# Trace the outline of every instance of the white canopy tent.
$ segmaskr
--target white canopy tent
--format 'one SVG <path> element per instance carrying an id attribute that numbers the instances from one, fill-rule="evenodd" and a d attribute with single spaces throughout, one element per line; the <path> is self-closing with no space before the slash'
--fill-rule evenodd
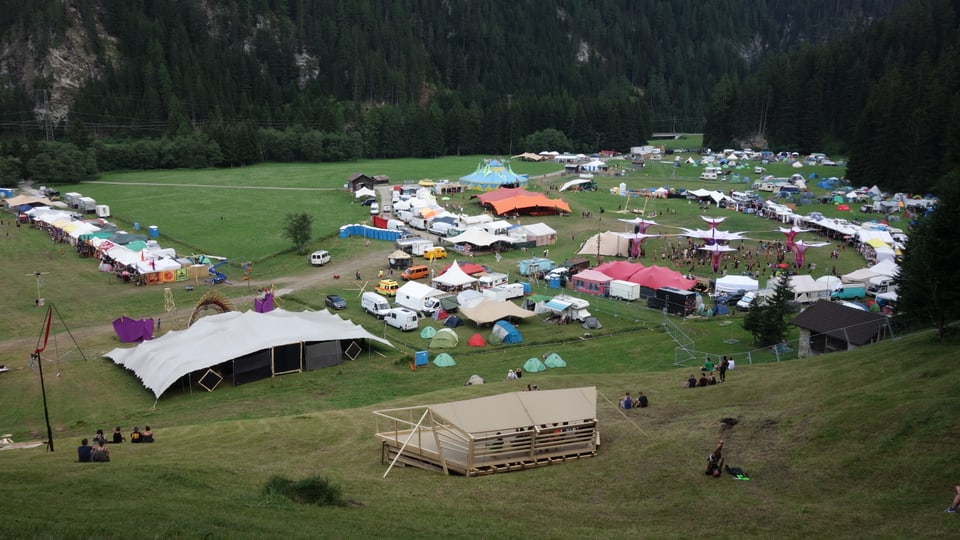
<path id="1" fill-rule="evenodd" d="M 460 289 L 470 286 L 478 280 L 465 273 L 456 260 L 448 269 L 443 274 L 435 277 L 432 281 L 432 286 L 449 290 L 452 289 Z"/>
<path id="2" fill-rule="evenodd" d="M 488 299 L 484 299 L 470 306 L 460 306 L 459 313 L 478 324 L 485 324 L 509 317 L 527 318 L 537 315 L 532 311 L 526 310 L 509 301 L 497 301 Z"/>

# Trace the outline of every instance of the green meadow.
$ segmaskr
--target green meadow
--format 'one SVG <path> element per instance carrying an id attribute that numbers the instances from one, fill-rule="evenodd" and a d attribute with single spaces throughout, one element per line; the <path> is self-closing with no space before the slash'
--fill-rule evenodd
<path id="1" fill-rule="evenodd" d="M 782 362 L 751 344 L 740 314 L 714 318 L 670 319 L 707 354 L 752 354 L 753 363 L 739 362 L 724 385 L 691 390 L 679 387 L 700 360 L 678 357 L 661 314 L 637 304 L 596 299 L 591 307 L 604 326 L 588 332 L 577 325 L 554 326 L 535 319 L 520 324 L 524 344 L 471 350 L 464 343 L 476 327 L 460 327 L 455 367 L 409 370 L 406 356 L 426 346 L 416 333 L 399 333 L 359 311 L 354 271 L 375 277 L 393 246 L 337 236 L 340 225 L 369 221 L 369 213 L 341 189 L 351 174 L 388 175 L 394 184 L 407 180 L 458 178 L 475 169 L 479 156 L 430 160 L 364 161 L 346 164 L 275 164 L 225 170 L 112 173 L 72 188 L 111 206 L 114 220 L 125 228 L 159 226 L 161 243 L 183 254 L 204 253 L 226 257 L 230 285 L 215 286 L 240 309 L 249 309 L 256 286 L 295 286 L 316 273 L 279 233 L 284 214 L 303 211 L 315 217 L 311 249 L 329 249 L 334 261 L 321 271 L 340 272 L 345 278 L 319 280 L 280 299 L 284 309 L 322 309 L 325 294 L 342 293 L 351 306 L 341 315 L 390 340 L 396 348 L 376 346 L 340 366 L 209 391 L 175 385 L 157 401 L 132 373 L 99 356 L 120 344 L 109 325 L 119 315 L 160 318 L 162 332 L 183 327 L 196 301 L 212 285 L 171 286 L 172 310 L 161 286 L 135 287 L 96 271 L 96 263 L 50 242 L 38 231 L 5 223 L 0 228 L 0 262 L 8 299 L 0 307 L 0 362 L 11 370 L 0 375 L 0 432 L 19 442 L 46 438 L 40 379 L 29 363 L 44 313 L 33 306 L 41 271 L 40 294 L 58 313 L 44 359 L 46 395 L 56 452 L 38 448 L 0 451 L 0 483 L 7 487 L 0 536 L 12 538 L 164 537 L 261 538 L 359 538 L 388 534 L 404 538 L 554 538 L 636 536 L 659 538 L 808 538 L 828 535 L 853 538 L 953 537 L 957 517 L 943 513 L 960 475 L 956 462 L 959 404 L 951 377 L 957 344 L 924 331 L 846 353 Z M 449 477 L 413 468 L 394 468 L 388 476 L 375 438 L 374 410 L 475 397 L 520 389 L 522 381 L 547 389 L 590 385 L 598 387 L 601 446 L 597 457 L 544 468 L 480 478 Z M 699 167 L 654 163 L 621 176 L 598 176 L 598 192 L 556 193 L 558 165 L 514 162 L 513 170 L 533 176 L 532 187 L 566 199 L 574 211 L 567 217 L 521 218 L 521 223 L 543 221 L 559 232 L 549 257 L 558 261 L 575 254 L 581 241 L 601 230 L 625 231 L 635 209 L 662 224 L 652 232 L 675 235 L 679 227 L 706 227 L 700 215 L 727 216 L 722 229 L 749 232 L 750 242 L 782 239 L 775 222 L 723 210 L 705 212 L 681 199 L 622 199 L 609 191 L 625 181 L 631 188 L 669 187 L 739 189 L 750 186 L 698 181 Z M 148 425 L 158 434 L 155 445 L 115 445 L 110 464 L 76 464 L 75 446 L 95 430 Z M 344 508 L 301 505 L 262 491 L 269 478 L 277 475 L 296 480 L 316 476 L 331 480 L 351 503 Z M 750 482 L 703 477 L 704 457 L 720 437 L 727 441 L 727 463 L 747 470 Z M 530 357 L 558 351 L 569 366 L 507 383 L 503 376 Z M 832 262 L 827 247 L 807 251 L 820 276 L 835 263 L 842 274 L 864 264 L 850 248 Z M 622 412 L 614 403 L 625 390 L 650 395 L 651 408 Z M 515 276 L 517 260 L 531 255 L 510 251 L 499 264 L 485 256 L 475 260 Z M 800 209 L 853 219 L 868 217 L 813 203 Z M 679 241 L 674 235 L 647 240 L 647 265 L 653 253 Z M 479 212 L 467 193 L 444 202 Z M 830 177 L 843 170 L 805 167 L 803 173 Z M 488 385 L 464 387 L 471 374 L 483 375 Z M 244 262 L 254 262 L 249 283 L 242 280 Z M 706 268 L 694 269 L 703 278 L 716 277 Z M 534 292 L 556 292 L 535 283 Z M 738 419 L 730 429 L 720 420 Z"/>

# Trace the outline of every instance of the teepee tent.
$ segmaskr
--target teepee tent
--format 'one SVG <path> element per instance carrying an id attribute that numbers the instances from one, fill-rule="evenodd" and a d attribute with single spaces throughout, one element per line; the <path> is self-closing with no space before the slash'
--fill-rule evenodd
<path id="1" fill-rule="evenodd" d="M 523 365 L 523 370 L 528 373 L 538 372 L 542 372 L 547 370 L 547 368 L 543 362 L 539 358 L 531 357 Z"/>
<path id="2" fill-rule="evenodd" d="M 456 363 L 452 357 L 452 356 L 447 353 L 442 353 L 437 355 L 433 362 L 437 367 L 451 367 L 456 365 Z"/>
<path id="3" fill-rule="evenodd" d="M 457 346 L 459 339 L 456 333 L 451 328 L 441 328 L 431 340 L 429 347 L 432 349 L 437 348 L 452 348 Z"/>
<path id="4" fill-rule="evenodd" d="M 552 353 L 545 359 L 544 364 L 549 368 L 562 368 L 567 366 L 566 362 L 556 353 Z"/>

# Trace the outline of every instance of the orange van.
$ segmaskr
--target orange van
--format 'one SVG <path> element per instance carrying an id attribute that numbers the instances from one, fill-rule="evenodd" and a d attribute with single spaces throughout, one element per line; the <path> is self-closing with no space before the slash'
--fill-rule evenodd
<path id="1" fill-rule="evenodd" d="M 425 265 L 413 265 L 403 271 L 400 276 L 404 280 L 415 280 L 430 276 L 430 269 Z"/>

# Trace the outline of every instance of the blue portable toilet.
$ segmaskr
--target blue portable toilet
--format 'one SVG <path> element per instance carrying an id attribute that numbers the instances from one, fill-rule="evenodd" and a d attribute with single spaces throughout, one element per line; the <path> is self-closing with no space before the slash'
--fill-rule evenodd
<path id="1" fill-rule="evenodd" d="M 135 231 L 139 231 L 141 228 L 139 222 L 134 222 L 133 227 Z"/>
<path id="2" fill-rule="evenodd" d="M 151 238 L 158 238 L 159 236 L 159 230 L 158 226 L 152 225 L 148 227 L 148 236 Z"/>
<path id="3" fill-rule="evenodd" d="M 523 287 L 523 294 L 526 296 L 531 294 L 532 292 L 532 288 L 529 282 L 524 282 L 522 283 Z"/>
<path id="4" fill-rule="evenodd" d="M 418 367 L 427 366 L 429 362 L 429 351 L 417 351 L 415 354 L 415 366 Z"/>
<path id="5" fill-rule="evenodd" d="M 548 281 L 548 286 L 551 288 L 558 289 L 562 287 L 561 282 L 562 278 L 559 276 L 551 276 Z"/>

